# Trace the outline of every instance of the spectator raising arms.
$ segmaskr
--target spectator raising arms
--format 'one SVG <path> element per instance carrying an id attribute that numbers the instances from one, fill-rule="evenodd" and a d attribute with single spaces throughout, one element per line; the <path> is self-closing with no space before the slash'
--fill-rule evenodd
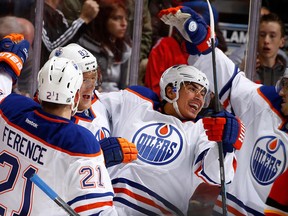
<path id="1" fill-rule="evenodd" d="M 67 44 L 72 42 L 76 42 L 83 33 L 87 26 L 86 24 L 90 23 L 97 15 L 99 10 L 97 2 L 93 0 L 88 0 L 84 1 L 79 18 L 74 21 L 70 27 L 66 19 L 61 11 L 57 9 L 59 5 L 60 1 L 58 0 L 45 0 L 44 9 L 43 19 L 42 42 L 43 43 L 41 53 L 41 67 L 48 60 L 50 52 L 54 49 L 60 46 L 63 46 Z"/>

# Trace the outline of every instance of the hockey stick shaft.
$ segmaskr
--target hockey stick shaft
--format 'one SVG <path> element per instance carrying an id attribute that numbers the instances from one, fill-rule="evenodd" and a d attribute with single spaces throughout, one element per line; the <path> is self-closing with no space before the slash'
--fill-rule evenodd
<path id="1" fill-rule="evenodd" d="M 215 111 L 217 113 L 221 111 L 221 106 L 219 98 L 218 89 L 217 77 L 216 64 L 215 43 L 215 33 L 214 22 L 214 18 L 211 6 L 209 2 L 209 0 L 207 0 L 208 8 L 209 8 L 210 20 L 211 37 L 212 55 L 213 78 L 214 83 Z M 227 214 L 226 192 L 225 177 L 224 160 L 223 149 L 223 145 L 221 141 L 217 142 L 219 153 L 219 165 L 220 169 L 221 189 L 222 205 L 223 215 L 226 216 Z"/>
<path id="2" fill-rule="evenodd" d="M 74 211 L 66 202 L 61 199 L 55 191 L 51 188 L 35 173 L 29 179 L 35 184 L 48 196 L 58 205 L 64 209 L 69 215 L 74 216 L 79 216 L 79 214 Z"/>

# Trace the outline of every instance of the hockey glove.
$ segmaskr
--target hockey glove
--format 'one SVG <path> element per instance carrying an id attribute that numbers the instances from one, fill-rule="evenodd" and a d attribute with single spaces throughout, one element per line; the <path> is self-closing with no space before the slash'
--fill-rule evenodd
<path id="1" fill-rule="evenodd" d="M 16 33 L 5 36 L 0 42 L 0 67 L 4 68 L 4 70 L 13 78 L 14 82 L 20 74 L 23 67 L 23 65 L 28 57 L 29 42 L 26 40 L 24 40 L 24 36 L 20 34 L 14 34 Z"/>
<path id="2" fill-rule="evenodd" d="M 180 6 L 178 7 L 165 9 L 160 11 L 158 15 L 163 22 L 168 25 L 175 26 L 182 35 L 186 41 L 186 48 L 188 53 L 192 55 L 199 54 L 207 54 L 211 52 L 210 33 L 210 28 L 205 22 L 195 11 L 188 7 L 184 6 Z"/>
<path id="3" fill-rule="evenodd" d="M 239 150 L 240 150 L 241 147 L 244 140 L 245 132 L 245 127 L 241 121 L 240 120 L 240 119 L 231 114 L 226 111 L 221 111 L 220 113 L 214 114 L 210 117 L 207 117 L 203 118 L 204 129 L 205 128 L 206 129 L 206 133 L 210 141 L 215 141 L 217 142 L 222 141 L 224 154 L 228 152 L 233 152 L 234 149 Z"/>
<path id="4" fill-rule="evenodd" d="M 99 142 L 104 155 L 105 161 L 106 166 L 107 168 L 121 163 L 128 163 L 132 161 L 137 159 L 137 156 L 138 152 L 136 147 L 134 143 L 132 143 L 125 139 L 123 138 L 109 137 L 101 140 Z"/>

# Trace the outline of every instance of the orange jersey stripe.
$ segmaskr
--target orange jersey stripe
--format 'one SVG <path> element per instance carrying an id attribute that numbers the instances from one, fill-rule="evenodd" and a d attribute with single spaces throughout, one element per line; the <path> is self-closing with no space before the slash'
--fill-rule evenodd
<path id="1" fill-rule="evenodd" d="M 113 205 L 113 201 L 107 201 L 105 202 L 97 202 L 95 203 L 82 206 L 76 207 L 74 210 L 78 213 L 93 209 L 102 207 L 107 206 L 111 206 Z"/>
<path id="2" fill-rule="evenodd" d="M 241 216 L 245 216 L 245 215 L 241 213 L 236 209 L 231 206 L 227 205 L 227 208 L 228 212 L 234 214 L 232 215 Z M 218 200 L 217 199 L 215 204 L 221 208 L 222 208 L 222 202 Z"/>

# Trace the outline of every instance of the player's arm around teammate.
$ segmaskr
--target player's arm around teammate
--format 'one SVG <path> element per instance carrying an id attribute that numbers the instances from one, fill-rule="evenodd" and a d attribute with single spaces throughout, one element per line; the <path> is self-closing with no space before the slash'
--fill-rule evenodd
<path id="1" fill-rule="evenodd" d="M 137 159 L 137 150 L 135 144 L 122 137 L 110 137 L 110 124 L 105 107 L 103 107 L 103 104 L 99 101 L 95 92 L 95 88 L 99 85 L 100 81 L 98 80 L 99 76 L 97 60 L 90 51 L 79 45 L 74 43 L 71 43 L 64 47 L 58 47 L 52 51 L 49 58 L 52 58 L 53 56 L 64 57 L 75 61 L 79 67 L 83 74 L 83 83 L 80 89 L 80 101 L 76 112 L 72 119 L 74 122 L 90 130 L 95 136 L 95 137 L 100 143 L 104 155 L 106 167 L 113 166 L 120 163 L 128 163 Z"/>

